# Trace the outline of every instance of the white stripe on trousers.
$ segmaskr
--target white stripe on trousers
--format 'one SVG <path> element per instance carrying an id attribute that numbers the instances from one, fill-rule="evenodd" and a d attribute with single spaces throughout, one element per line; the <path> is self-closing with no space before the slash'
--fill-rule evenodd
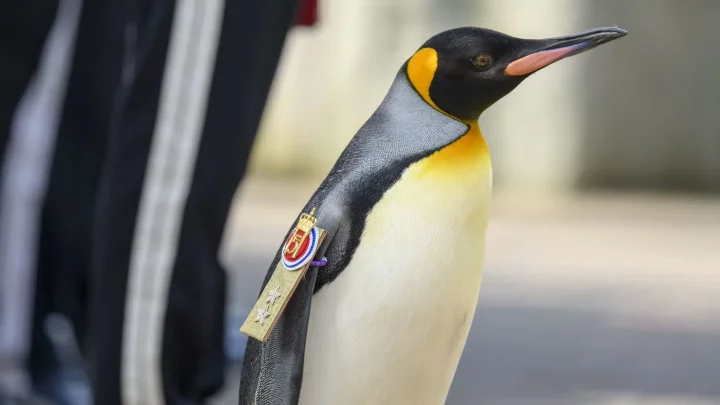
<path id="1" fill-rule="evenodd" d="M 163 332 L 169 286 L 171 279 L 185 204 L 193 175 L 196 156 L 204 125 L 206 109 L 224 12 L 224 0 L 177 0 L 160 99 L 160 103 L 136 225 L 130 262 L 124 324 L 121 380 L 124 405 L 159 405 L 165 403 L 163 389 L 161 361 Z"/>
<path id="2" fill-rule="evenodd" d="M 57 15 L 44 46 L 37 73 L 25 94 L 14 117 L 13 126 L 4 161 L 2 184 L 2 209 L 0 213 L 0 361 L 3 367 L 0 371 L 0 391 L 10 394 L 24 395 L 29 393 L 29 383 L 24 367 L 29 348 L 34 291 L 35 271 L 41 214 L 54 150 L 58 122 L 62 108 L 82 0 L 61 0 Z"/>

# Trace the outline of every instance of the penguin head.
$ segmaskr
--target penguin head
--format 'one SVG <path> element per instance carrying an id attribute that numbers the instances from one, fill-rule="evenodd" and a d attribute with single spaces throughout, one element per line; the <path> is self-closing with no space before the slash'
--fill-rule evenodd
<path id="1" fill-rule="evenodd" d="M 405 64 L 407 77 L 424 100 L 436 109 L 448 115 L 465 122 L 476 121 L 482 112 L 511 91 L 529 76 L 555 62 L 570 56 L 575 55 L 626 35 L 627 31 L 617 28 L 600 28 L 574 35 L 547 39 L 524 39 L 512 37 L 492 30 L 472 27 L 464 27 L 443 32 L 429 39 Z"/>

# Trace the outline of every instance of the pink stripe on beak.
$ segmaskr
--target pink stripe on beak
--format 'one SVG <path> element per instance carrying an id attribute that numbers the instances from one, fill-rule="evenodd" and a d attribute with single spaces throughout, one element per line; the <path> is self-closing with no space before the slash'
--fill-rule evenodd
<path id="1" fill-rule="evenodd" d="M 566 57 L 570 56 L 578 52 L 588 45 L 584 43 L 582 43 L 555 49 L 536 52 L 521 58 L 509 64 L 505 70 L 505 74 L 509 76 L 520 76 L 529 74 L 547 66 Z"/>

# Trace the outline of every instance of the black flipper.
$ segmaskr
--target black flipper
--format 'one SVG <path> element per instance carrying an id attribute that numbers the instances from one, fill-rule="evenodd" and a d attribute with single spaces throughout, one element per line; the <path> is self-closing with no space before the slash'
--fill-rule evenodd
<path id="1" fill-rule="evenodd" d="M 248 338 L 243 365 L 239 395 L 239 405 L 298 405 L 302 383 L 305 347 L 310 315 L 312 297 L 315 290 L 318 271 L 318 267 L 310 267 L 280 316 L 267 341 L 263 343 L 253 338 Z M 331 244 L 339 226 L 340 218 L 337 214 L 339 210 L 318 208 L 318 226 L 326 230 L 326 238 L 316 254 L 316 259 L 324 256 Z M 281 249 L 279 249 L 260 290 L 264 289 L 280 259 Z M 289 230 L 283 241 L 290 236 Z M 310 203 L 304 212 L 312 206 Z"/>
<path id="2" fill-rule="evenodd" d="M 302 380 L 305 346 L 313 292 L 318 269 L 312 266 L 300 283 L 274 328 L 267 342 L 263 343 L 249 337 L 244 361 L 239 398 L 239 405 L 294 405 L 298 404 Z"/>

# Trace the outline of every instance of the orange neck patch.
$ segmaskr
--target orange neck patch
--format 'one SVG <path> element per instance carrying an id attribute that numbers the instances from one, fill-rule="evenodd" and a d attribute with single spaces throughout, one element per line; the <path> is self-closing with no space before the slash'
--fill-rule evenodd
<path id="1" fill-rule="evenodd" d="M 482 171 L 490 167 L 491 163 L 489 149 L 477 123 L 472 123 L 467 133 L 454 142 L 416 163 L 414 174 L 423 176 L 427 175 L 438 176 L 448 175 L 452 177 L 462 176 L 465 174 Z"/>

